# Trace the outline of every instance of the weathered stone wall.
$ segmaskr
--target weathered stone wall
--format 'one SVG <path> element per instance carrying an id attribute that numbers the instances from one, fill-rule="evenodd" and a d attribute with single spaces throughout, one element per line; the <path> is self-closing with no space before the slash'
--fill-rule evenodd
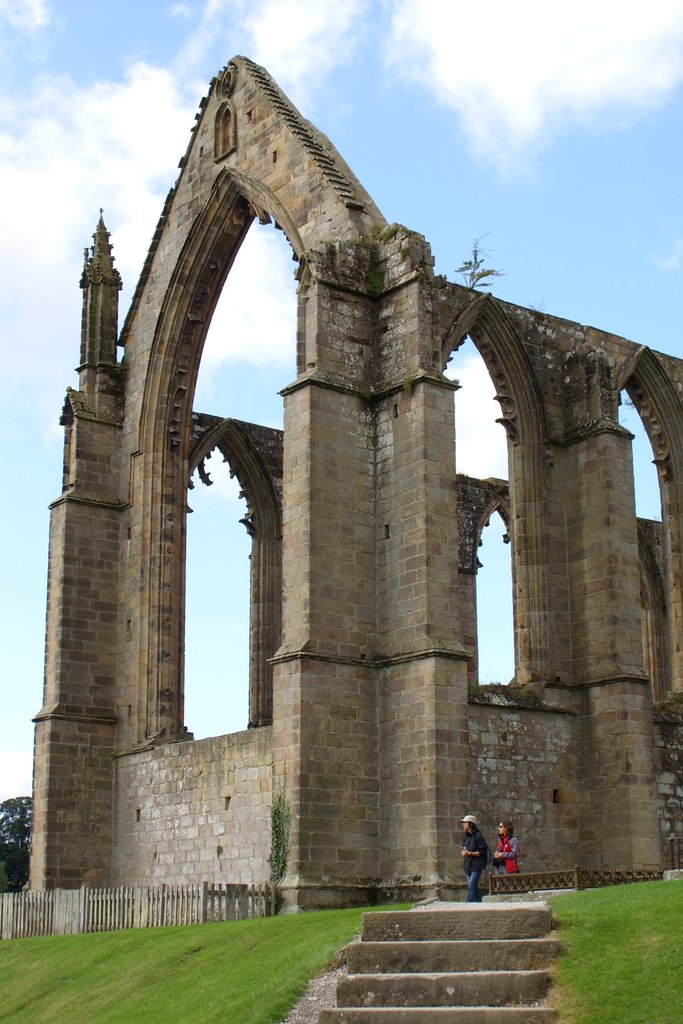
<path id="1" fill-rule="evenodd" d="M 506 696 L 503 687 L 494 687 L 490 695 L 469 699 L 468 763 L 469 811 L 477 816 L 482 833 L 495 850 L 498 823 L 504 819 L 512 820 L 523 851 L 523 871 L 570 867 L 578 863 L 577 751 L 579 727 L 576 714 L 535 706 L 535 701 L 529 699 L 527 708 Z M 460 881 L 461 867 L 456 860 L 455 879 Z M 456 827 L 456 841 L 459 848 L 461 827 Z"/>
<path id="2" fill-rule="evenodd" d="M 676 715 L 663 714 L 656 717 L 655 726 L 657 786 L 659 810 L 659 839 L 663 864 L 668 865 L 669 849 L 668 836 L 683 836 L 683 718 L 680 714 Z"/>
<path id="3" fill-rule="evenodd" d="M 118 838 L 114 850 L 112 878 L 113 885 L 197 881 L 250 883 L 269 879 L 270 809 L 272 798 L 272 740 L 270 727 L 194 741 L 172 743 L 115 758 L 115 832 Z"/>
<path id="4" fill-rule="evenodd" d="M 114 859 L 113 885 L 194 880 L 252 882 L 269 876 L 271 786 L 273 782 L 270 728 L 169 745 L 116 758 L 115 830 L 120 837 Z M 577 777 L 580 742 L 579 715 L 539 705 L 535 699 L 515 698 L 497 686 L 469 699 L 465 799 L 451 813 L 443 876 L 457 886 L 463 883 L 458 850 L 461 843 L 460 811 L 476 813 L 485 839 L 494 844 L 500 818 L 512 818 L 523 849 L 523 871 L 570 867 L 580 862 Z M 426 784 L 418 763 L 392 770 L 391 800 L 384 801 L 392 816 L 382 821 L 367 807 L 356 819 L 363 825 L 356 838 L 348 831 L 326 847 L 331 851 L 347 845 L 349 862 L 356 860 L 354 849 L 371 849 L 378 834 L 387 853 L 387 862 L 376 867 L 384 877 L 394 873 L 399 883 L 412 881 L 419 858 L 409 845 L 419 848 L 429 824 L 424 815 Z M 668 856 L 668 835 L 683 835 L 683 723 L 678 716 L 658 716 L 656 769 L 662 864 Z M 345 809 L 331 804 L 326 821 L 309 820 L 310 834 L 324 843 L 343 822 Z M 410 730 L 415 708 L 401 708 L 400 693 L 392 686 L 396 701 L 392 721 Z M 330 733 L 328 770 L 331 777 L 343 763 L 338 760 L 339 744 Z M 334 876 L 343 876 L 344 855 L 335 853 Z M 370 793 L 377 793 L 374 773 L 369 771 L 364 785 Z M 607 824 L 617 841 L 628 826 Z M 385 732 L 385 750 L 395 749 L 395 734 Z M 359 701 L 358 710 L 366 718 L 372 703 Z M 321 788 L 331 789 L 320 777 Z"/>

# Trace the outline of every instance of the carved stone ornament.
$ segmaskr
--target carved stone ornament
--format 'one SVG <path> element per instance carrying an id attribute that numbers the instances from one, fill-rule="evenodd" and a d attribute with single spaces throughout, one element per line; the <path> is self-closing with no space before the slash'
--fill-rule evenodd
<path id="1" fill-rule="evenodd" d="M 225 99 L 229 98 L 233 94 L 237 73 L 237 66 L 231 61 L 225 68 L 219 77 L 217 83 L 217 95 Z"/>

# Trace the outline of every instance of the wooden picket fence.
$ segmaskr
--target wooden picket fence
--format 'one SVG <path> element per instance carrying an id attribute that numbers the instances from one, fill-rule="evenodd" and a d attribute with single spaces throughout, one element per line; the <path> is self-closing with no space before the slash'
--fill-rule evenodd
<path id="1" fill-rule="evenodd" d="M 0 938 L 4 939 L 110 931 L 131 928 L 164 927 L 270 916 L 274 913 L 274 893 L 269 883 L 251 884 L 215 884 L 205 882 L 187 885 L 131 886 L 107 889 L 83 888 L 76 890 L 59 889 L 0 894 Z"/>

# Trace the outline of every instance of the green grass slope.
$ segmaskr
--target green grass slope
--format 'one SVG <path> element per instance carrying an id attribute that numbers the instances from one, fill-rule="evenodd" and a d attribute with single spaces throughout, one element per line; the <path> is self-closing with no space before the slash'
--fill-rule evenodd
<path id="1" fill-rule="evenodd" d="M 0 1020 L 18 1024 L 136 1024 L 277 1024 L 304 990 L 309 979 L 321 972 L 360 928 L 362 910 L 356 909 L 164 929 L 133 930 L 103 934 L 0 941 Z"/>
<path id="2" fill-rule="evenodd" d="M 278 1024 L 303 991 L 309 979 L 321 972 L 360 928 L 362 910 L 354 909 L 209 925 L 0 942 L 0 1020 L 20 1024 L 254 1024 Z M 559 1012 L 560 1024 L 683 1024 L 683 882 L 654 882 L 560 895 L 551 900 L 563 953 L 556 966 L 552 1000 Z"/>
<path id="3" fill-rule="evenodd" d="M 661 881 L 628 885 L 557 896 L 551 900 L 563 953 L 557 963 L 555 987 L 552 996 L 562 1024 L 683 1024 L 683 881 Z"/>

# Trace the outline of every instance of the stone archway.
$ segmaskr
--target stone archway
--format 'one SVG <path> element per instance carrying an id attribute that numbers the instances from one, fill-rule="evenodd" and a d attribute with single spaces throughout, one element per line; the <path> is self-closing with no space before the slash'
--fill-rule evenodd
<path id="1" fill-rule="evenodd" d="M 219 450 L 239 481 L 247 504 L 247 513 L 243 522 L 252 540 L 250 563 L 249 690 L 249 727 L 272 725 L 272 659 L 281 644 L 282 553 L 282 432 L 234 420 L 194 415 L 194 439 L 189 460 L 190 474 L 202 464 L 212 451 Z"/>
<path id="2" fill-rule="evenodd" d="M 643 642 L 645 667 L 651 682 L 653 697 L 656 703 L 663 701 L 667 698 L 666 682 L 670 676 L 667 609 L 664 586 L 658 561 L 654 548 L 661 545 L 661 536 L 656 535 L 653 523 L 640 523 L 638 534 L 639 550 L 641 570 L 641 598 L 643 621 Z"/>
<path id="3" fill-rule="evenodd" d="M 506 430 L 508 445 L 510 518 L 509 527 L 513 548 L 512 564 L 515 618 L 519 624 L 515 631 L 515 678 L 519 684 L 547 683 L 551 678 L 552 647 L 548 607 L 547 555 L 545 493 L 545 439 L 544 404 L 528 358 L 513 326 L 506 317 L 501 307 L 487 295 L 480 295 L 468 304 L 447 331 L 441 345 L 441 363 L 445 366 L 451 354 L 467 336 L 471 337 L 486 365 L 496 390 L 496 398 L 501 408 L 500 422 Z M 515 527 L 518 520 L 524 523 L 523 534 Z"/>
<path id="4" fill-rule="evenodd" d="M 265 71 L 244 58 L 235 58 L 212 83 L 181 165 L 181 174 L 168 196 L 120 337 L 116 338 L 116 295 L 120 286 L 103 224 L 96 236 L 98 281 L 85 274 L 86 302 L 96 301 L 109 312 L 94 324 L 85 318 L 80 390 L 70 403 L 68 488 L 53 510 L 47 669 L 44 707 L 36 720 L 41 767 L 36 780 L 35 878 L 48 885 L 111 877 L 113 764 L 111 757 L 185 738 L 182 722 L 185 498 L 191 454 L 192 402 L 205 336 L 221 289 L 252 220 L 272 220 L 284 231 L 305 272 L 305 286 L 300 289 L 299 336 L 307 367 L 328 375 L 340 359 L 316 324 L 321 275 L 332 282 L 346 274 L 358 248 L 339 249 L 334 265 L 327 265 L 328 244 L 367 238 L 385 225 L 380 213 L 327 140 L 303 119 Z M 97 755 L 79 771 L 91 796 L 87 804 L 68 798 L 74 843 L 67 852 L 49 844 L 55 814 L 66 814 L 60 773 L 49 751 L 58 746 L 75 765 L 84 759 L 79 737 L 83 729 L 99 731 Z M 94 609 L 92 649 L 84 658 L 82 639 L 61 626 L 62 608 Z M 285 412 L 285 432 L 297 436 L 312 385 L 307 381 L 295 387 Z M 261 681 L 254 687 L 258 721 L 269 720 L 270 686 Z M 271 635 L 261 657 L 261 677 L 279 628 L 275 612 L 264 632 Z M 289 580 L 299 579 L 294 563 L 307 556 L 288 540 Z M 96 559 L 100 570 L 95 583 L 84 566 L 85 545 L 89 546 L 88 565 Z M 117 343 L 124 348 L 123 363 L 116 364 Z M 308 473 L 308 461 L 302 460 L 300 473 Z M 90 472 L 90 466 L 106 467 L 106 472 Z M 351 276 L 366 272 L 351 266 Z"/>
<path id="5" fill-rule="evenodd" d="M 683 566 L 683 531 L 681 525 L 683 510 L 683 407 L 679 396 L 657 355 L 648 348 L 640 347 L 621 370 L 619 390 L 626 390 L 640 417 L 651 444 L 658 473 L 662 508 L 665 601 L 668 611 L 668 633 L 666 641 L 670 662 L 670 687 L 673 692 L 683 692 L 683 647 L 680 638 L 683 615 L 683 593 L 681 589 Z"/>

